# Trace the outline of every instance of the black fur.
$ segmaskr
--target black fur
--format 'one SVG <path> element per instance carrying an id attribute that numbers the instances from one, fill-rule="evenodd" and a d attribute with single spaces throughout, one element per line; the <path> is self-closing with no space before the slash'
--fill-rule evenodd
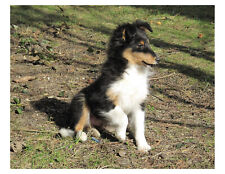
<path id="1" fill-rule="evenodd" d="M 69 118 L 68 122 L 68 126 L 72 129 L 74 129 L 75 125 L 77 124 L 80 119 L 82 112 L 82 108 L 85 100 L 85 96 L 83 92 L 82 94 L 81 92 L 79 93 L 72 99 L 68 113 Z"/>
<path id="2" fill-rule="evenodd" d="M 128 63 L 127 59 L 123 58 L 122 53 L 127 48 L 132 48 L 132 50 L 142 52 L 148 52 L 155 56 L 156 56 L 154 52 L 150 49 L 149 44 L 144 45 L 140 46 L 137 44 L 142 40 L 148 42 L 148 38 L 145 33 L 144 28 L 152 32 L 152 30 L 149 24 L 142 21 L 138 20 L 131 24 L 127 23 L 120 26 L 114 31 L 110 40 L 107 53 L 108 57 L 102 68 L 100 77 L 93 83 L 89 86 L 81 90 L 74 98 L 71 103 L 70 109 L 71 123 L 72 126 L 76 125 L 80 118 L 80 114 L 83 103 L 81 102 L 80 97 L 82 97 L 85 101 L 90 110 L 91 114 L 98 118 L 103 118 L 100 113 L 103 111 L 107 112 L 116 106 L 110 101 L 106 95 L 106 92 L 110 84 L 114 82 L 119 79 L 124 72 L 127 67 Z"/>

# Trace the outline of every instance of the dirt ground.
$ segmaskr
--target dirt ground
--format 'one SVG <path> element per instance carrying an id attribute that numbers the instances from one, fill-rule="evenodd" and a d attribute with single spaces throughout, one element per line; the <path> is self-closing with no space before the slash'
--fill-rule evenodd
<path id="1" fill-rule="evenodd" d="M 85 143 L 77 142 L 72 139 L 64 139 L 58 136 L 58 127 L 63 124 L 63 114 L 66 110 L 72 97 L 81 89 L 94 81 L 99 74 L 101 66 L 106 57 L 106 49 L 108 40 L 102 40 L 99 47 L 93 46 L 95 41 L 90 34 L 82 35 L 74 31 L 76 30 L 85 30 L 82 25 L 76 28 L 61 26 L 60 30 L 56 30 L 53 26 L 46 26 L 44 29 L 32 31 L 31 29 L 20 26 L 19 28 L 11 27 L 11 55 L 10 70 L 11 84 L 10 88 L 11 94 L 11 115 L 10 126 L 11 130 L 10 141 L 11 146 L 10 150 L 11 168 L 214 168 L 214 86 L 212 82 L 204 83 L 192 82 L 188 76 L 180 71 L 174 71 L 169 68 L 172 65 L 162 61 L 160 65 L 155 68 L 155 74 L 150 80 L 151 93 L 148 97 L 146 103 L 146 137 L 152 148 L 150 152 L 146 154 L 139 153 L 136 149 L 133 139 L 128 136 L 127 142 L 123 144 L 118 142 L 113 135 L 103 134 L 98 143 L 90 139 Z M 62 147 L 65 154 L 60 154 L 57 159 L 54 158 L 53 162 L 46 161 L 42 164 L 38 163 L 39 157 L 35 156 L 43 152 L 51 154 Z M 33 37 L 31 41 L 23 41 L 21 37 Z M 35 147 L 38 143 L 41 147 Z M 25 162 L 21 162 L 22 158 Z"/>

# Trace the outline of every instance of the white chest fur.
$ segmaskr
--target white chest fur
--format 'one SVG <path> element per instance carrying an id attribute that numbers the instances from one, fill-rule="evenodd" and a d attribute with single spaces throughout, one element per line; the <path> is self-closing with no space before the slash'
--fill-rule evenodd
<path id="1" fill-rule="evenodd" d="M 125 72 L 123 73 L 122 78 L 115 82 L 110 86 L 110 91 L 115 95 L 117 96 L 118 104 L 123 110 L 126 114 L 128 114 L 136 108 L 142 103 L 143 103 L 148 93 L 148 78 L 150 74 L 150 72 L 148 68 L 144 68 L 136 65 L 129 65 Z"/>

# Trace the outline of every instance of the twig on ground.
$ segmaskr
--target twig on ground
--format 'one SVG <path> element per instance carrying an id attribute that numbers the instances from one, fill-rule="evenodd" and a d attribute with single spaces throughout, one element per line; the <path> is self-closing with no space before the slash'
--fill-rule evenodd
<path id="1" fill-rule="evenodd" d="M 150 80 L 156 80 L 165 78 L 169 77 L 176 74 L 175 73 L 174 71 L 172 74 L 171 72 L 171 74 L 160 77 L 156 78 L 150 78 Z"/>
<path id="2" fill-rule="evenodd" d="M 163 152 L 164 151 L 160 152 L 152 156 L 151 158 L 154 158 L 163 153 Z"/>
<path id="3" fill-rule="evenodd" d="M 157 96 L 153 95 L 152 96 L 154 97 L 163 102 L 164 102 L 164 100 Z"/>
<path id="4" fill-rule="evenodd" d="M 96 169 L 101 169 L 108 168 L 112 165 L 107 165 L 105 166 L 99 167 Z"/>
<path id="5" fill-rule="evenodd" d="M 44 133 L 56 133 L 56 134 L 59 132 L 51 131 L 44 131 L 40 130 L 26 129 L 14 129 L 11 131 L 17 131 L 30 132 Z"/>

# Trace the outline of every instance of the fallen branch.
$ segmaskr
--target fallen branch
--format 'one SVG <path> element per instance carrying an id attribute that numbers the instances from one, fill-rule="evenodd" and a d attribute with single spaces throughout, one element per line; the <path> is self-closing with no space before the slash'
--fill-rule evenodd
<path id="1" fill-rule="evenodd" d="M 44 131 L 40 130 L 26 129 L 14 129 L 11 131 L 18 131 L 31 132 L 45 133 L 56 133 L 56 134 L 59 132 L 51 131 Z"/>
<path id="2" fill-rule="evenodd" d="M 165 78 L 169 77 L 176 74 L 175 73 L 174 71 L 173 73 L 172 73 L 168 75 L 166 75 L 162 77 L 154 78 L 149 79 L 151 80 L 156 80 Z"/>

